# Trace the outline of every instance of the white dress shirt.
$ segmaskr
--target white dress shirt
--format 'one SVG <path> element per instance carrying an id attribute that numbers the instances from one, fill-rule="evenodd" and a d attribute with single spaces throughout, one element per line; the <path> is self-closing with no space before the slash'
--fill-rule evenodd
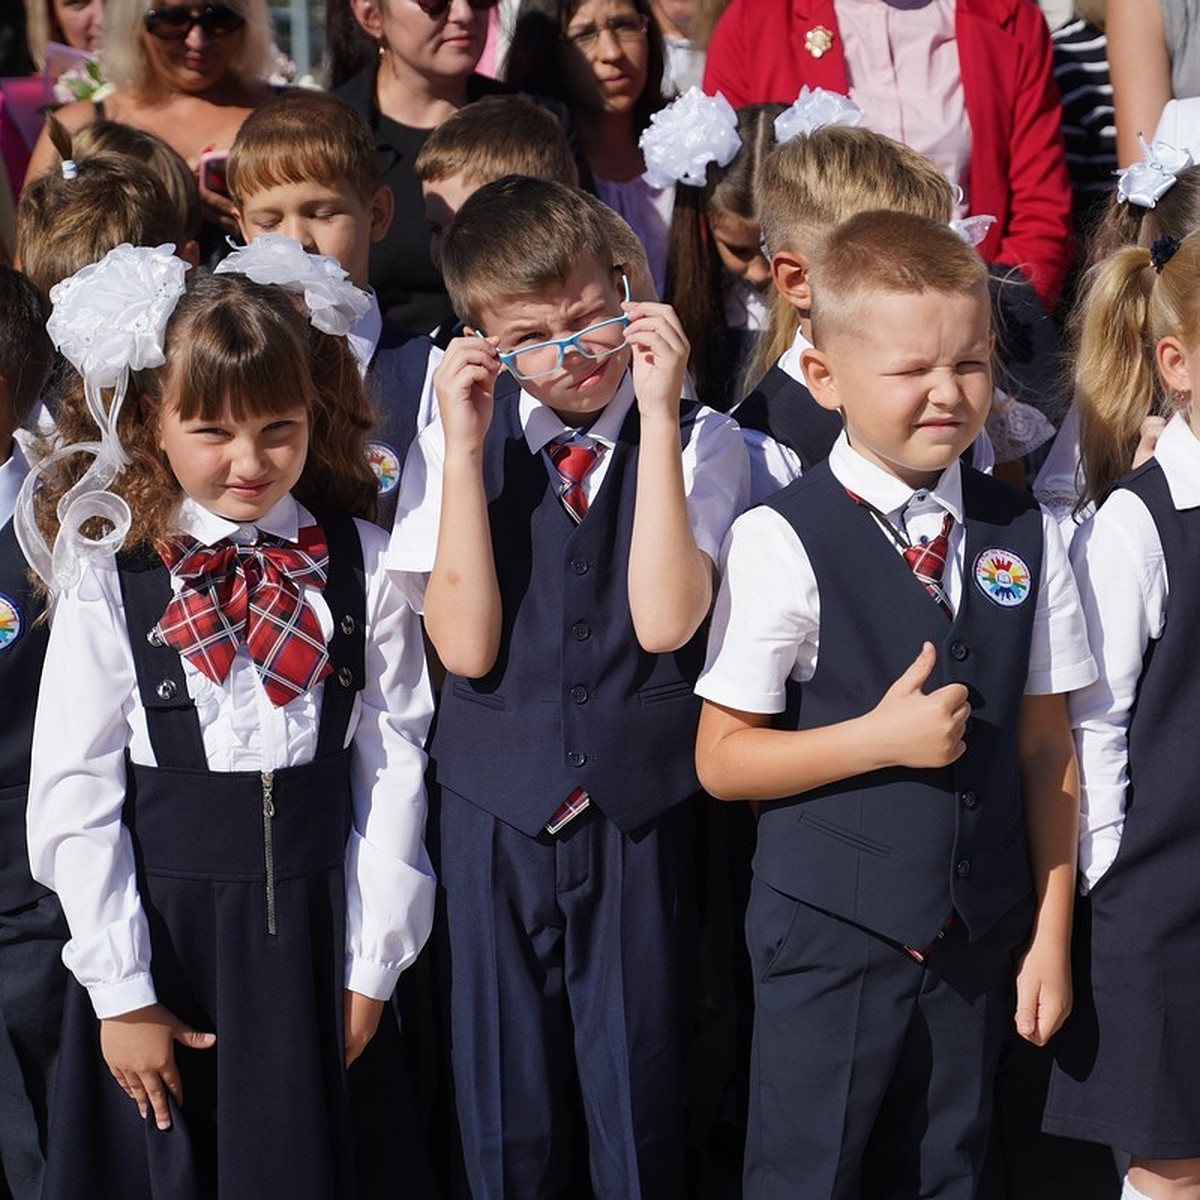
<path id="1" fill-rule="evenodd" d="M 1072 543 L 1071 554 L 1091 642 L 1100 667 L 1098 680 L 1069 697 L 1069 709 L 1076 739 L 1081 775 L 1081 826 L 1079 864 L 1090 889 L 1115 860 L 1123 829 L 1128 777 L 1128 731 L 1148 644 L 1162 635 L 1168 612 L 1169 584 L 1161 540 L 1149 510 L 1133 492 L 1119 488 L 1110 494 L 1091 520 L 1081 526 Z M 1171 419 L 1158 441 L 1154 455 L 1165 475 L 1173 505 L 1180 511 L 1200 507 L 1200 445 L 1182 413 Z"/>
<path id="2" fill-rule="evenodd" d="M 59 894 L 72 933 L 63 959 L 89 993 L 98 1017 L 112 1017 L 155 1002 L 149 932 L 137 889 L 131 837 L 121 818 L 126 788 L 125 753 L 137 764 L 156 765 L 139 697 L 116 564 L 112 557 L 89 560 L 78 583 L 57 600 L 39 697 L 28 810 L 29 847 L 33 876 Z M 345 857 L 347 896 L 346 987 L 379 1000 L 389 997 L 401 970 L 414 959 L 432 928 L 435 883 L 423 842 L 425 811 L 423 742 L 433 710 L 419 622 L 381 566 L 387 535 L 367 522 L 356 521 L 365 568 L 367 629 L 365 687 L 356 700 L 347 733 L 351 753 L 352 826 Z M 187 688 L 197 708 L 208 765 L 211 771 L 274 770 L 312 761 L 316 747 L 323 683 L 284 707 L 271 703 L 243 644 L 223 684 L 215 684 L 184 659 Z M 257 528 L 230 522 L 185 498 L 179 513 L 179 528 L 209 546 L 223 538 L 252 542 Z M 291 541 L 314 518 L 289 495 L 263 517 L 258 528 Z M 320 592 L 301 586 L 327 640 L 333 632 L 332 615 Z"/>
<path id="3" fill-rule="evenodd" d="M 784 711 L 788 679 L 803 683 L 815 673 L 820 639 L 820 590 L 808 556 L 791 525 L 773 508 L 758 507 L 736 520 L 724 548 L 721 585 L 714 610 L 706 664 L 696 690 L 705 699 L 745 712 L 770 714 Z M 957 609 L 962 594 L 964 549 L 961 471 L 956 461 L 931 488 L 914 490 L 853 450 L 842 433 L 830 453 L 829 464 L 836 480 L 882 512 L 911 541 L 936 536 L 948 511 L 954 518 L 943 581 L 951 606 Z M 1026 694 L 1058 694 L 1089 684 L 1096 676 L 1088 646 L 1075 583 L 1054 521 L 1043 513 L 1044 550 L 1025 687 Z"/>
<path id="4" fill-rule="evenodd" d="M 684 484 L 692 530 L 698 547 L 716 563 L 723 539 L 734 517 L 745 507 L 748 497 L 748 467 L 740 430 L 727 416 L 702 407 L 682 454 Z M 445 433 L 439 420 L 422 432 L 407 459 L 386 566 L 397 573 L 411 604 L 422 612 L 424 587 L 434 563 L 440 518 Z M 635 402 L 631 376 L 627 371 L 611 401 L 580 440 L 606 448 L 581 484 L 590 505 L 603 484 L 621 428 Z M 553 439 L 574 432 L 550 409 L 522 389 L 519 399 L 519 417 L 530 454 L 541 455 L 550 478 L 557 484 L 560 478 L 545 449 Z"/>

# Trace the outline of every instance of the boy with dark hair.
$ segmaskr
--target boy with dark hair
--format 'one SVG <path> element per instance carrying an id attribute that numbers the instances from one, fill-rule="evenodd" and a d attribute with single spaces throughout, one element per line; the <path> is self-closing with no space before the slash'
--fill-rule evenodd
<path id="1" fill-rule="evenodd" d="M 690 686 L 700 662 L 718 544 L 746 496 L 747 466 L 739 432 L 726 417 L 680 400 L 688 347 L 673 311 L 665 305 L 629 301 L 601 220 L 574 189 L 514 176 L 483 187 L 464 203 L 445 241 L 443 264 L 448 290 L 471 333 L 452 342 L 436 378 L 441 421 L 421 434 L 404 484 L 390 553 L 449 672 L 430 752 L 441 796 L 441 873 L 449 928 L 453 1065 L 467 1169 L 475 1198 L 572 1195 L 585 1156 L 596 1195 L 669 1200 L 684 1195 L 682 1050 L 686 1039 L 691 876 L 688 799 L 698 791 L 692 753 L 697 706 Z M 522 382 L 519 396 L 494 395 L 502 369 Z M 582 1107 L 587 1154 L 573 1142 L 573 1114 Z"/>

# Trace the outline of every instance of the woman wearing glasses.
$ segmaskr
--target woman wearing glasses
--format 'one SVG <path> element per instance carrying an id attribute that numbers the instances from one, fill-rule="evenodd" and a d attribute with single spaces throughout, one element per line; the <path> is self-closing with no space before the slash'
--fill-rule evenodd
<path id="1" fill-rule="evenodd" d="M 548 0 L 523 0 L 505 68 L 507 81 L 525 90 L 535 88 L 565 103 L 578 132 L 598 196 L 629 222 L 644 244 L 659 295 L 664 291 L 667 249 L 674 198 L 674 187 L 653 188 L 641 177 L 646 167 L 637 143 L 652 114 L 662 106 L 663 43 L 648 0 Z"/>
<path id="2" fill-rule="evenodd" d="M 89 100 L 68 104 L 56 112 L 61 123 L 72 133 L 100 118 L 117 121 L 156 135 L 179 153 L 197 173 L 205 220 L 202 254 L 221 247 L 226 233 L 237 233 L 230 200 L 224 193 L 219 154 L 228 148 L 246 116 L 273 93 L 264 80 L 270 68 L 271 30 L 266 0 L 165 0 L 152 5 L 145 0 L 107 0 L 102 60 L 105 77 L 117 87 L 101 104 Z M 56 167 L 60 159 L 44 130 L 32 155 L 26 182 Z"/>

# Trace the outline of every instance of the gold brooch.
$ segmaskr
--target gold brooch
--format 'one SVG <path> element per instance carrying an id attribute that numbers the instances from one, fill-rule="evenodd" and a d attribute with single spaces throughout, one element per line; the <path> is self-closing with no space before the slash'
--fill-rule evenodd
<path id="1" fill-rule="evenodd" d="M 806 32 L 805 47 L 809 54 L 818 59 L 830 50 L 833 44 L 833 34 L 831 30 L 821 24 Z"/>

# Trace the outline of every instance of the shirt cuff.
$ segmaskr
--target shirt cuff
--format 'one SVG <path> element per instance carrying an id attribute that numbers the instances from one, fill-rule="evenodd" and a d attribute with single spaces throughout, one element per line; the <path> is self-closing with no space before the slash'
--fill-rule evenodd
<path id="1" fill-rule="evenodd" d="M 1084 876 L 1089 892 L 1112 866 L 1119 850 L 1123 828 L 1123 821 L 1094 831 L 1085 830 L 1080 833 L 1080 856 Z"/>
<path id="2" fill-rule="evenodd" d="M 1080 690 L 1094 682 L 1099 674 L 1094 660 L 1090 655 L 1086 659 L 1070 665 L 1056 664 L 1050 668 L 1042 671 L 1031 671 L 1027 677 L 1024 694 L 1029 695 L 1058 695 Z"/>
<path id="3" fill-rule="evenodd" d="M 400 975 L 400 970 L 389 968 L 379 964 L 347 955 L 345 962 L 345 986 L 347 990 L 353 991 L 372 999 L 382 1001 L 390 999 Z"/>
<path id="4" fill-rule="evenodd" d="M 157 997 L 152 977 L 148 972 L 115 983 L 90 985 L 87 990 L 96 1015 L 101 1020 L 120 1016 L 157 1003 Z"/>
<path id="5" fill-rule="evenodd" d="M 772 715 L 782 712 L 786 707 L 786 694 L 768 693 L 757 693 L 735 687 L 711 677 L 701 677 L 694 689 L 695 693 L 702 698 L 716 704 L 743 712 Z"/>

